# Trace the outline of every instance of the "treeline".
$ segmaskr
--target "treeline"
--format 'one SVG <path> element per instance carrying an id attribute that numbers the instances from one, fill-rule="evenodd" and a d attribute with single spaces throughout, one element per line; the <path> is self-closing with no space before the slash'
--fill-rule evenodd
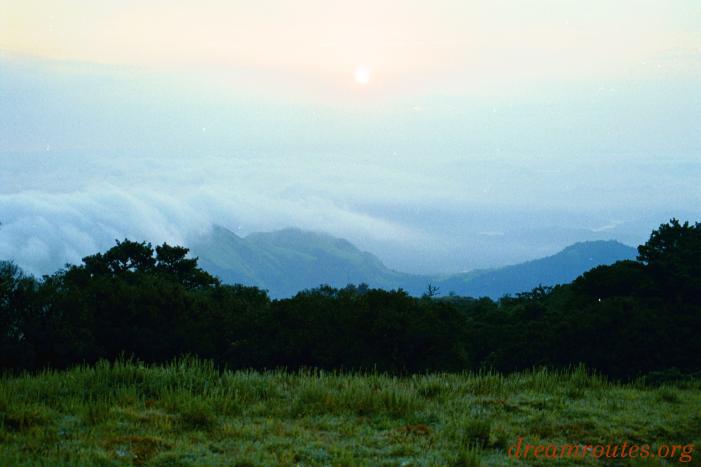
<path id="1" fill-rule="evenodd" d="M 653 372 L 674 371 L 689 373 L 701 371 L 701 224 L 680 223 L 674 219 L 653 232 L 647 244 L 640 246 L 638 259 L 595 268 L 568 285 L 536 290 L 500 300 L 427 296 L 415 298 L 402 291 L 384 291 L 360 285 L 337 289 L 325 287 L 304 291 L 289 299 L 271 300 L 264 291 L 251 287 L 225 285 L 198 267 L 185 248 L 124 241 L 104 253 L 86 257 L 81 265 L 73 265 L 41 280 L 25 275 L 12 263 L 0 263 L 0 368 L 7 370 L 58 368 L 128 355 L 152 363 L 164 362 L 186 353 L 213 360 L 221 367 L 258 369 L 315 367 L 324 369 L 373 370 L 394 373 L 491 369 L 507 372 L 539 366 L 562 368 L 582 363 L 614 378 L 629 378 Z"/>

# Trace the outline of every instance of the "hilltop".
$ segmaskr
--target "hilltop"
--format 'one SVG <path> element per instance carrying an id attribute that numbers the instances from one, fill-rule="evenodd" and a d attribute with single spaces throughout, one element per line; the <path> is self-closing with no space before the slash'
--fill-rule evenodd
<path id="1" fill-rule="evenodd" d="M 613 241 L 593 241 L 576 243 L 551 256 L 505 267 L 456 274 L 436 275 L 421 275 L 404 273 L 390 269 L 375 255 L 361 250 L 347 240 L 322 233 L 290 228 L 266 233 L 255 233 L 242 237 L 221 226 L 214 226 L 210 232 L 196 240 L 190 246 L 192 254 L 198 257 L 200 266 L 226 283 L 238 283 L 267 289 L 272 297 L 283 297 L 324 284 L 334 287 L 365 283 L 374 288 L 393 289 L 401 288 L 413 295 L 421 295 L 429 284 L 439 287 L 442 293 L 476 297 L 485 296 L 496 299 L 504 295 L 528 291 L 540 285 L 552 285 L 568 283 L 593 267 L 636 258 L 635 248 Z"/>

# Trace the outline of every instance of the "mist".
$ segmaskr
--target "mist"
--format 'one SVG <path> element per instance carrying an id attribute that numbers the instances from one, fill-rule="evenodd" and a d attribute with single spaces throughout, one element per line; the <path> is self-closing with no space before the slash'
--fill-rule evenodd
<path id="1" fill-rule="evenodd" d="M 42 59 L 3 53 L 0 60 L 0 256 L 14 261 L 33 274 L 49 273 L 125 238 L 186 244 L 218 223 L 241 235 L 293 226 L 338 235 L 379 256 L 390 268 L 417 273 L 454 272 L 509 264 L 551 254 L 578 240 L 615 239 L 633 245 L 643 242 L 651 229 L 672 217 L 699 219 L 701 134 L 694 127 L 701 118 L 701 91 L 686 74 L 664 74 L 644 80 L 617 77 L 592 83 L 565 79 L 548 86 L 538 83 L 519 88 L 493 86 L 482 89 L 437 88 L 427 91 L 330 100 L 320 91 L 265 71 L 249 70 L 222 75 L 209 70 L 182 72 Z"/>

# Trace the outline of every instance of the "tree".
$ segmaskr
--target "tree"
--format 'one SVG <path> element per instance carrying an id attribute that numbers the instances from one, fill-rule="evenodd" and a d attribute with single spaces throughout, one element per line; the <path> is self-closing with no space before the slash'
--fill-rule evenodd
<path id="1" fill-rule="evenodd" d="M 32 298 L 36 291 L 37 282 L 33 277 L 25 275 L 18 266 L 11 262 L 0 261 L 0 369 L 7 368 L 25 368 L 30 366 L 33 355 L 33 350 L 31 346 L 26 340 L 24 333 L 24 318 L 31 313 Z"/>
<path id="2" fill-rule="evenodd" d="M 653 231 L 649 239 L 645 244 L 638 247 L 638 260 L 652 266 L 671 266 L 678 262 L 686 262 L 699 263 L 695 260 L 701 259 L 701 223 L 692 224 L 687 221 L 682 225 L 678 219 L 672 218 L 669 223 L 660 225 L 658 229 Z M 693 265 L 701 268 L 701 265 L 695 264 Z"/>
<path id="3" fill-rule="evenodd" d="M 13 262 L 0 261 L 0 310 L 9 304 L 9 299 L 12 293 L 15 289 L 19 280 L 22 276 L 20 269 Z"/>
<path id="4" fill-rule="evenodd" d="M 171 246 L 164 242 L 163 245 L 156 247 L 156 270 L 163 273 L 173 276 L 176 280 L 187 288 L 193 288 L 213 286 L 221 284 L 218 279 L 201 269 L 197 267 L 198 258 L 187 258 L 188 248 L 177 246 Z"/>
<path id="5" fill-rule="evenodd" d="M 142 242 L 134 242 L 126 239 L 121 242 L 117 240 L 116 245 L 104 253 L 100 253 L 83 258 L 83 266 L 75 266 L 69 269 L 73 276 L 79 276 L 82 272 L 87 273 L 89 277 L 104 276 L 120 276 L 132 273 L 142 274 L 153 273 L 161 274 L 176 281 L 188 289 L 219 285 L 221 281 L 198 267 L 198 258 L 187 258 L 189 249 L 178 246 L 171 246 L 166 243 L 156 247 L 155 252 L 150 243 Z"/>
<path id="6" fill-rule="evenodd" d="M 147 272 L 151 270 L 155 267 L 156 262 L 153 256 L 153 249 L 150 243 L 142 242 L 141 243 L 130 241 L 125 239 L 123 242 L 116 240 L 116 245 L 103 254 L 99 253 L 83 258 L 84 269 L 92 275 L 110 275 L 119 274 L 127 272 Z"/>
<path id="7" fill-rule="evenodd" d="M 440 287 L 432 285 L 433 284 L 429 283 L 426 290 L 422 296 L 424 298 L 432 298 L 440 294 Z"/>
<path id="8" fill-rule="evenodd" d="M 645 264 L 660 288 L 668 299 L 673 298 L 680 300 L 694 300 L 698 302 L 698 290 L 701 290 L 701 223 L 690 224 L 688 221 L 682 224 L 674 217 L 669 223 L 660 225 L 658 229 L 652 232 L 649 240 L 638 248 L 638 260 Z"/>
<path id="9" fill-rule="evenodd" d="M 3 347 L 2 343 L 9 338 L 12 331 L 14 318 L 12 306 L 13 296 L 18 284 L 21 274 L 17 266 L 10 262 L 0 262 L 0 347 Z"/>

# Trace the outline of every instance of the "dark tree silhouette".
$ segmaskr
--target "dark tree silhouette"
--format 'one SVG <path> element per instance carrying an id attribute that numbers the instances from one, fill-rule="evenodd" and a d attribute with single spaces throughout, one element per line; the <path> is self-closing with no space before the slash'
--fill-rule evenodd
<path id="1" fill-rule="evenodd" d="M 624 261 L 590 270 L 568 285 L 543 287 L 494 302 L 490 298 L 436 297 L 438 289 L 430 285 L 422 298 L 412 297 L 402 290 L 387 291 L 351 285 L 341 289 L 325 286 L 300 292 L 292 298 L 271 301 L 265 291 L 240 285 L 224 285 L 197 266 L 197 258 L 188 258 L 188 249 L 164 244 L 153 249 L 149 243 L 123 240 L 107 251 L 86 257 L 81 265 L 72 266 L 39 280 L 25 275 L 12 263 L 0 263 L 0 368 L 18 370 L 51 367 L 59 368 L 103 358 L 114 360 L 124 353 L 155 364 L 187 353 L 211 359 L 218 365 L 231 368 L 316 368 L 354 370 L 375 370 L 396 373 L 490 369 L 506 372 L 541 366 L 563 368 L 582 363 L 614 378 L 633 378 L 654 371 L 657 375 L 681 375 L 701 371 L 701 305 L 698 292 L 701 288 L 701 226 L 672 220 L 652 233 L 649 241 L 639 248 L 639 261 Z"/>

